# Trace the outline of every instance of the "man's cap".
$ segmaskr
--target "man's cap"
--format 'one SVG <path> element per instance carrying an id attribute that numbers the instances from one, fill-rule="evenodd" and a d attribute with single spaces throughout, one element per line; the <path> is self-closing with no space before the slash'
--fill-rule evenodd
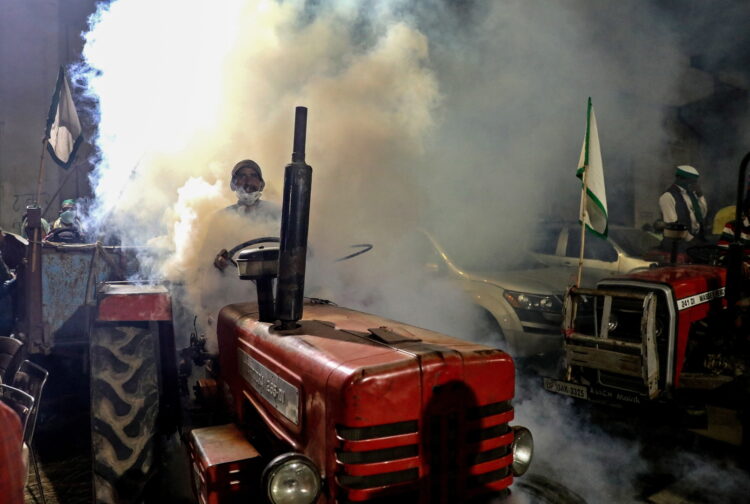
<path id="1" fill-rule="evenodd" d="M 230 186 L 233 191 L 237 189 L 234 181 L 237 173 L 240 169 L 245 168 L 250 168 L 256 171 L 261 181 L 260 192 L 265 188 L 265 182 L 263 178 L 262 171 L 259 165 L 255 161 L 247 159 L 239 162 L 234 166 L 231 173 L 231 177 Z"/>
<path id="2" fill-rule="evenodd" d="M 689 165 L 681 165 L 676 167 L 675 175 L 678 176 L 690 179 L 699 179 L 699 172 L 693 167 Z"/>

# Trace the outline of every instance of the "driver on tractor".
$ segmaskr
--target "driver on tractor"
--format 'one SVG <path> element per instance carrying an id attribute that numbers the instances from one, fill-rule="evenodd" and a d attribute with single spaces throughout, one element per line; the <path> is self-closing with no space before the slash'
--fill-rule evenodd
<path id="1" fill-rule="evenodd" d="M 271 221 L 277 228 L 281 215 L 281 207 L 277 203 L 261 200 L 262 194 L 265 184 L 260 166 L 254 161 L 249 159 L 238 162 L 231 171 L 230 187 L 238 198 L 238 202 L 225 208 L 219 213 L 226 214 L 240 215 L 251 223 Z M 215 257 L 214 266 L 222 271 L 230 264 L 227 250 L 223 250 Z"/>
<path id="2" fill-rule="evenodd" d="M 199 220 L 200 227 L 195 236 L 197 251 L 195 255 L 197 267 L 187 272 L 189 277 L 184 284 L 190 287 L 185 292 L 187 312 L 184 320 L 180 319 L 179 325 L 188 329 L 180 332 L 187 334 L 194 333 L 196 338 L 208 336 L 210 352 L 216 353 L 214 322 L 219 309 L 228 304 L 247 299 L 248 290 L 244 282 L 237 282 L 232 254 L 237 252 L 250 241 L 257 240 L 263 237 L 272 238 L 278 241 L 281 213 L 281 205 L 261 198 L 266 184 L 260 166 L 254 161 L 247 159 L 237 163 L 231 171 L 230 186 L 237 198 L 237 202 L 206 216 L 205 222 Z"/>

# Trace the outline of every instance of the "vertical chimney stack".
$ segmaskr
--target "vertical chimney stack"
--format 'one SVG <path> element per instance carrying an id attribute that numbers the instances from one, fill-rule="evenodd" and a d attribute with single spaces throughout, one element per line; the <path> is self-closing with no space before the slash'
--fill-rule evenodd
<path id="1" fill-rule="evenodd" d="M 302 318 L 309 218 L 309 213 L 311 194 L 312 168 L 305 163 L 307 107 L 296 107 L 292 161 L 285 169 L 278 274 L 276 297 L 276 319 L 280 321 L 280 330 L 293 329 L 299 326 L 296 322 Z"/>

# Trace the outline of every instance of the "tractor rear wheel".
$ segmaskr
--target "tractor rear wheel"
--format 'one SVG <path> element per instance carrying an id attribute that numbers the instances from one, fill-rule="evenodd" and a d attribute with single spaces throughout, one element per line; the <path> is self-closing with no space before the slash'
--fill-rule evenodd
<path id="1" fill-rule="evenodd" d="M 157 363 L 158 350 L 156 325 L 147 323 L 98 324 L 92 332 L 90 348 L 92 460 L 93 464 L 95 503 L 122 504 L 139 501 L 144 488 L 156 465 L 154 460 L 159 402 L 158 368 Z"/>

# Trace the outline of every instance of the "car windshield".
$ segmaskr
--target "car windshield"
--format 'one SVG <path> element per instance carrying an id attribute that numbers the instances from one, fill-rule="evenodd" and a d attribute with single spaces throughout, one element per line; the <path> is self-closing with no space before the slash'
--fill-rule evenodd
<path id="1" fill-rule="evenodd" d="M 648 232 L 633 228 L 609 228 L 609 236 L 628 256 L 637 257 L 642 257 L 650 250 L 659 246 L 661 241 L 658 237 Z"/>

